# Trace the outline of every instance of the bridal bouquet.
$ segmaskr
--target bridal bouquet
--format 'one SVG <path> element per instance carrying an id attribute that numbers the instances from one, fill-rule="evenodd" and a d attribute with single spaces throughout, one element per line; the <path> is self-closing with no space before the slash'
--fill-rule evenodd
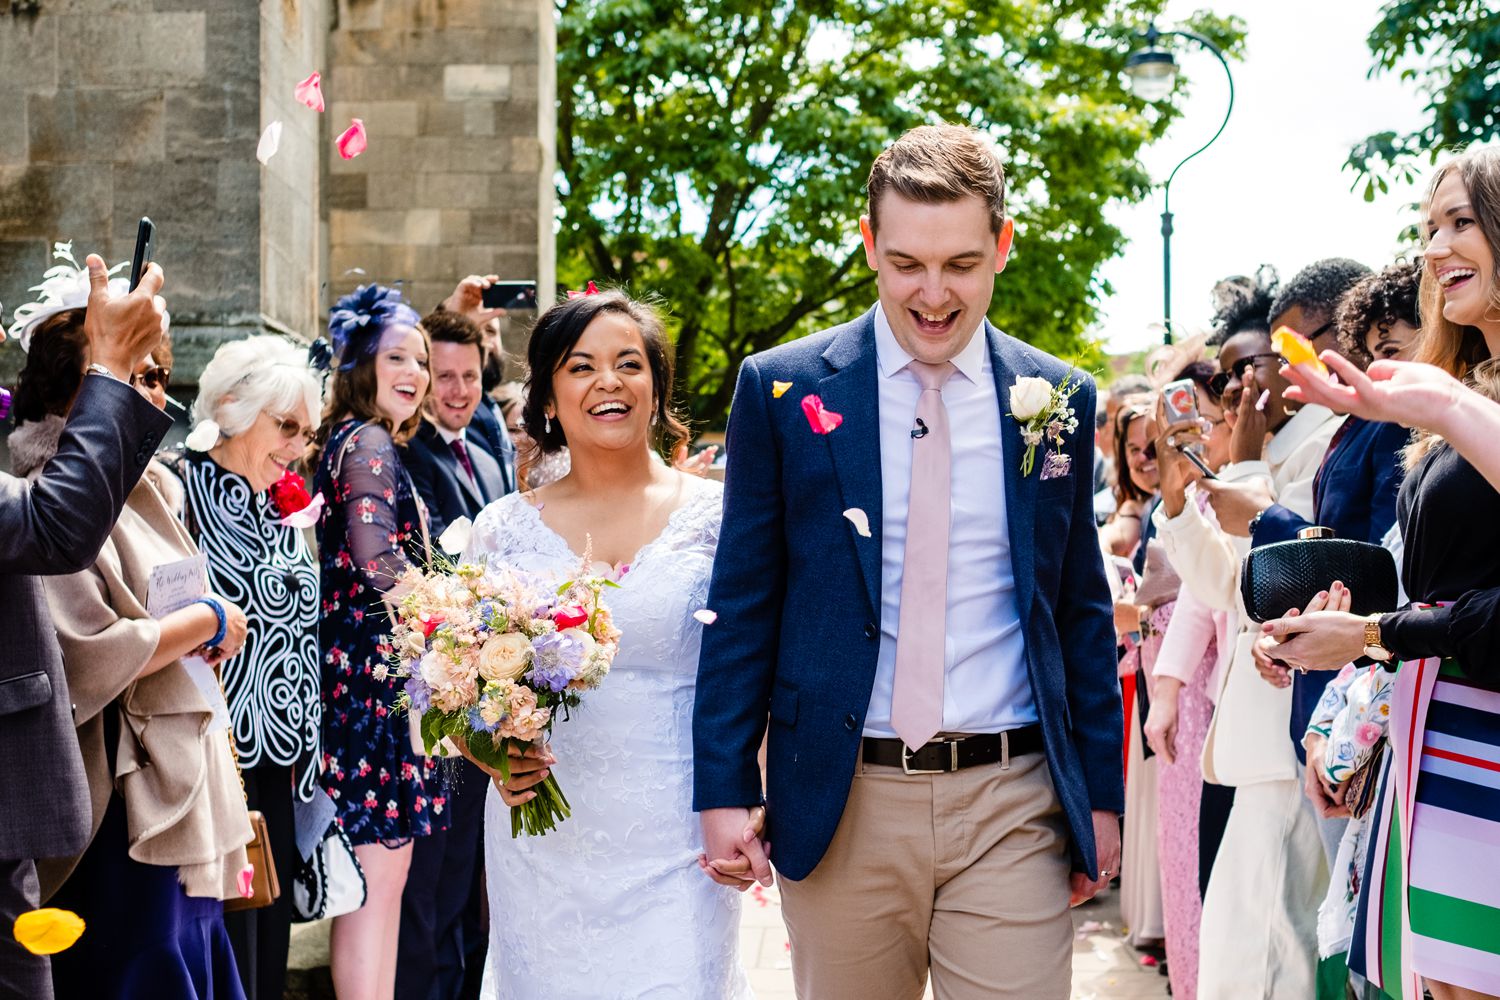
<path id="1" fill-rule="evenodd" d="M 589 573 L 587 555 L 577 577 L 559 584 L 503 566 L 449 565 L 427 572 L 412 568 L 393 592 L 400 595 L 392 637 L 394 673 L 406 680 L 400 703 L 420 721 L 420 737 L 430 755 L 446 740 L 461 743 L 471 755 L 509 779 L 511 747 L 542 746 L 561 713 L 563 718 L 581 702 L 582 693 L 600 686 L 618 649 L 618 634 L 601 594 L 616 583 Z M 533 787 L 536 797 L 511 810 L 512 836 L 544 834 L 570 815 L 570 807 L 554 775 Z"/>

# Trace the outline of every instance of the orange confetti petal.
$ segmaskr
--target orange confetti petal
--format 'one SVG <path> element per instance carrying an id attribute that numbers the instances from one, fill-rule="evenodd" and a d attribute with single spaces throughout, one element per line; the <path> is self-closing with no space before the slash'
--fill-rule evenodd
<path id="1" fill-rule="evenodd" d="M 1274 351 L 1282 356 L 1290 366 L 1305 363 L 1313 365 L 1320 375 L 1326 375 L 1328 370 L 1318 357 L 1317 352 L 1309 340 L 1288 326 L 1281 326 L 1272 335 L 1272 346 Z"/>
<path id="2" fill-rule="evenodd" d="M 56 908 L 42 908 L 23 913 L 14 922 L 13 933 L 15 940 L 32 953 L 38 955 L 49 955 L 64 951 L 75 943 L 85 930 L 85 922 L 74 912 Z"/>
<path id="3" fill-rule="evenodd" d="M 793 383 L 788 381 L 773 381 L 773 398 L 780 398 L 792 387 Z"/>

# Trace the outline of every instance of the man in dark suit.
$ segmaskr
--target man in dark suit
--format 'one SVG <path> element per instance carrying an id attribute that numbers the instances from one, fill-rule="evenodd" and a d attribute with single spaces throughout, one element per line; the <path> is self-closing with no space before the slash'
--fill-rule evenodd
<path id="1" fill-rule="evenodd" d="M 131 373 L 162 339 L 165 306 L 157 295 L 164 277 L 153 263 L 134 292 L 111 300 L 103 260 L 92 254 L 87 259 L 91 289 L 85 323 L 91 362 L 55 455 L 33 484 L 0 472 L 0 615 L 4 615 L 8 654 L 0 660 L 0 997 L 52 998 L 49 960 L 21 949 L 10 932 L 16 916 L 40 905 L 34 858 L 75 855 L 85 848 L 91 827 L 90 801 L 59 649 L 38 575 L 74 573 L 91 566 L 171 420 L 128 384 Z"/>
<path id="2" fill-rule="evenodd" d="M 450 782 L 450 829 L 416 840 L 402 903 L 396 990 L 398 1000 L 455 1000 L 476 990 L 487 943 L 480 919 L 476 859 L 482 856 L 483 811 L 489 778 L 470 762 L 457 761 Z M 403 450 L 403 462 L 428 510 L 434 539 L 459 518 L 474 519 L 485 506 L 513 489 L 485 433 L 477 433 L 476 411 L 481 403 L 482 342 L 480 328 L 465 314 L 439 309 L 422 320 L 431 340 L 430 365 L 432 387 L 423 424 Z"/>
<path id="3" fill-rule="evenodd" d="M 798 995 L 826 1000 L 918 1000 L 931 970 L 938 997 L 1067 998 L 1073 937 L 1068 907 L 1095 894 L 1119 868 L 1123 730 L 1110 601 L 1092 513 L 1093 383 L 1085 374 L 993 328 L 984 318 L 1013 238 L 998 155 L 967 127 L 914 128 L 878 157 L 869 181 L 869 214 L 861 223 L 869 265 L 876 270 L 880 303 L 858 320 L 747 359 L 741 367 L 728 434 L 724 516 L 708 602 L 718 619 L 704 631 L 693 722 L 695 801 L 704 828 L 704 870 L 718 882 L 737 869 L 770 880 L 762 842 L 747 835 L 751 809 L 763 799 L 757 751 L 767 730 L 765 842 L 774 843 Z M 1031 456 L 1018 412 L 1046 425 Z M 1047 418 L 1065 383 L 1071 417 Z"/>

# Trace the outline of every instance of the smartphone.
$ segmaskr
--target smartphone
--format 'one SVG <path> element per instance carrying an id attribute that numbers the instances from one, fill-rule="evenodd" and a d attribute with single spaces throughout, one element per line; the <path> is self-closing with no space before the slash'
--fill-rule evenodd
<path id="1" fill-rule="evenodd" d="M 1191 421 L 1197 421 L 1200 415 L 1196 400 L 1196 386 L 1192 379 L 1181 379 L 1167 384 L 1163 389 L 1163 401 L 1168 425 Z"/>
<path id="2" fill-rule="evenodd" d="M 129 290 L 133 292 L 138 285 L 148 265 L 152 262 L 155 246 L 155 225 L 149 217 L 142 217 L 139 222 L 130 275 Z"/>
<path id="3" fill-rule="evenodd" d="M 1205 479 L 1214 480 L 1217 478 L 1199 455 L 1196 448 L 1182 449 L 1182 454 L 1200 471 Z"/>
<path id="4" fill-rule="evenodd" d="M 484 289 L 482 295 L 482 303 L 485 308 L 522 309 L 535 309 L 537 304 L 536 281 L 507 281 L 497 282 Z"/>

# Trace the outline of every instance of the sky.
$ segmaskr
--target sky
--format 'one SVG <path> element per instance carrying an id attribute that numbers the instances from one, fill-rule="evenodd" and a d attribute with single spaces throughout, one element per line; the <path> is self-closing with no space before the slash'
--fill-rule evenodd
<path id="1" fill-rule="evenodd" d="M 1235 106 L 1223 136 L 1179 172 L 1170 191 L 1175 230 L 1172 242 L 1173 326 L 1182 331 L 1206 330 L 1211 316 L 1210 289 L 1223 276 L 1252 273 L 1262 263 L 1274 264 L 1285 281 L 1309 262 L 1344 255 L 1378 268 L 1394 260 L 1401 230 L 1414 220 L 1409 204 L 1421 198 L 1416 186 L 1398 187 L 1368 203 L 1343 165 L 1352 144 L 1377 131 L 1413 129 L 1421 122 L 1423 99 L 1415 87 L 1392 74 L 1366 78 L 1373 61 L 1364 39 L 1378 17 L 1379 0 L 1172 1 L 1158 27 L 1165 28 L 1200 8 L 1240 16 L 1249 28 L 1244 61 L 1230 61 L 1235 83 Z M 1163 139 L 1143 152 L 1142 158 L 1159 187 L 1138 205 L 1116 207 L 1111 217 L 1130 241 L 1122 256 L 1105 264 L 1100 275 L 1114 286 L 1114 294 L 1105 300 L 1098 333 L 1111 353 L 1135 352 L 1158 342 L 1162 307 L 1161 183 L 1180 159 L 1209 138 L 1223 117 L 1229 89 L 1219 61 L 1195 43 L 1183 42 L 1177 48 L 1179 71 L 1193 83 L 1183 114 Z"/>

